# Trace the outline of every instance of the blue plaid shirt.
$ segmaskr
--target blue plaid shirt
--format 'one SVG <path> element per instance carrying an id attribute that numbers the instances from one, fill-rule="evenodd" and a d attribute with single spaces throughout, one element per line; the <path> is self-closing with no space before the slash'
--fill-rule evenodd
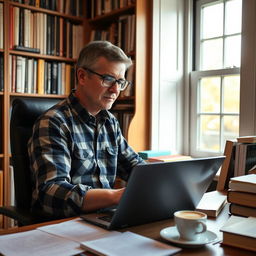
<path id="1" fill-rule="evenodd" d="M 66 217 L 80 214 L 84 197 L 87 191 L 92 188 L 113 188 L 116 176 L 117 175 L 125 179 L 129 178 L 132 167 L 144 161 L 131 149 L 122 135 L 120 129 L 118 122 L 114 116 L 108 111 L 102 111 L 95 117 L 89 114 L 78 101 L 72 92 L 69 97 L 53 107 L 49 110 L 37 120 L 34 126 L 32 136 L 28 144 L 28 149 L 30 160 L 33 184 L 32 203 L 32 209 L 36 209 L 57 217 Z"/>

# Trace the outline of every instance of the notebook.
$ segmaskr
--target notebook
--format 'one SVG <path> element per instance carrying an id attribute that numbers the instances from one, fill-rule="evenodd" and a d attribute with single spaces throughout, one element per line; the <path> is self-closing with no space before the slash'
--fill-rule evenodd
<path id="1" fill-rule="evenodd" d="M 225 158 L 224 156 L 217 156 L 219 157 L 202 158 L 172 162 L 161 162 L 146 164 L 141 164 L 134 167 L 128 181 L 126 189 L 116 209 L 111 211 L 90 213 L 81 215 L 81 218 L 89 222 L 108 229 L 115 229 L 128 227 L 165 219 L 172 218 L 175 211 L 182 210 L 194 210 L 215 176 Z"/>

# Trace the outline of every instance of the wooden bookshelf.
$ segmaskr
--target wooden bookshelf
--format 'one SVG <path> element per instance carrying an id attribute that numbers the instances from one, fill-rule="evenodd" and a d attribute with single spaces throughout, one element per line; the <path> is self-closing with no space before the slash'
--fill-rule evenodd
<path id="1" fill-rule="evenodd" d="M 12 17 L 10 17 L 11 9 L 30 10 L 32 14 L 38 13 L 43 14 L 47 17 L 50 15 L 55 19 L 60 18 L 70 23 L 70 26 L 77 25 L 84 27 L 84 23 L 85 19 L 84 16 L 75 16 L 62 12 L 54 11 L 47 9 L 33 6 L 12 1 L 5 0 L 0 2 L 3 4 L 4 20 L 4 34 L 3 49 L 0 49 L 0 54 L 4 59 L 4 91 L 0 93 L 0 107 L 3 123 L 0 128 L 1 138 L 2 142 L 0 152 L 0 168 L 3 172 L 3 182 L 4 186 L 0 201 L 2 200 L 5 206 L 9 203 L 9 190 L 8 186 L 9 182 L 9 168 L 11 155 L 10 154 L 10 145 L 9 141 L 10 133 L 9 129 L 10 111 L 9 111 L 12 100 L 19 97 L 31 97 L 40 98 L 44 97 L 51 98 L 65 98 L 67 95 L 49 94 L 45 93 L 43 94 L 23 92 L 19 93 L 11 91 L 10 87 L 13 77 L 9 74 L 12 74 L 12 56 L 20 56 L 26 59 L 32 59 L 36 61 L 40 59 L 50 63 L 56 62 L 57 63 L 63 63 L 74 66 L 76 58 L 71 57 L 71 51 L 66 55 L 58 55 L 27 52 L 27 51 L 14 50 L 11 43 L 14 36 L 14 27 Z M 0 227 L 7 226 L 0 222 Z M 82 42 L 85 42 L 83 38 L 82 36 Z M 54 47 L 58 44 L 56 39 L 56 43 Z M 30 30 L 29 34 L 33 32 Z M 83 6 L 80 7 L 84 10 Z"/>
<path id="2" fill-rule="evenodd" d="M 53 62 L 64 63 L 70 65 L 75 65 L 76 58 L 64 55 L 62 56 L 42 53 L 35 53 L 16 50 L 9 48 L 13 39 L 10 38 L 12 22 L 9 14 L 11 9 L 16 8 L 25 9 L 29 10 L 33 13 L 41 13 L 44 15 L 51 15 L 61 19 L 66 20 L 75 25 L 82 25 L 83 29 L 82 42 L 85 44 L 91 41 L 91 32 L 96 29 L 105 30 L 113 23 L 117 21 L 120 17 L 132 15 L 135 17 L 134 38 L 134 48 L 127 52 L 127 55 L 131 57 L 134 63 L 132 94 L 122 93 L 113 107 L 113 112 L 115 112 L 125 120 L 124 132 L 130 145 L 137 151 L 144 150 L 149 148 L 149 114 L 150 82 L 149 78 L 150 74 L 151 28 L 151 1 L 144 0 L 128 1 L 130 4 L 113 10 L 103 14 L 95 16 L 92 18 L 88 16 L 88 5 L 92 0 L 81 1 L 83 4 L 82 8 L 83 16 L 74 16 L 69 14 L 7 0 L 0 0 L 3 5 L 4 15 L 4 36 L 3 49 L 0 49 L 0 55 L 2 55 L 4 60 L 4 91 L 0 93 L 0 111 L 2 115 L 3 124 L 0 128 L 1 138 L 3 138 L 2 147 L 0 150 L 0 169 L 3 170 L 3 181 L 4 185 L 3 194 L 3 203 L 8 205 L 8 192 L 9 176 L 8 176 L 10 161 L 10 145 L 9 141 L 10 133 L 9 129 L 10 115 L 10 106 L 13 99 L 19 97 L 30 97 L 65 98 L 67 95 L 51 94 L 26 93 L 28 92 L 19 93 L 11 90 L 12 80 L 12 60 L 11 56 L 30 58 L 37 60 L 41 59 L 47 62 Z"/>
<path id="3" fill-rule="evenodd" d="M 134 63 L 134 72 L 133 91 L 132 95 L 126 96 L 121 94 L 113 107 L 112 111 L 115 115 L 117 111 L 119 115 L 123 112 L 125 116 L 126 113 L 131 114 L 130 122 L 126 124 L 129 127 L 124 127 L 123 131 L 130 145 L 137 151 L 144 150 L 149 148 L 149 134 L 150 130 L 149 117 L 149 104 L 150 90 L 148 85 L 150 84 L 149 76 L 151 68 L 150 67 L 150 57 L 151 46 L 150 42 L 151 36 L 151 1 L 142 0 L 138 1 L 130 1 L 130 4 L 121 8 L 112 10 L 106 13 L 99 15 L 93 15 L 89 16 L 85 23 L 85 30 L 90 32 L 85 35 L 86 42 L 91 41 L 91 32 L 94 30 L 108 30 L 111 25 L 117 22 L 122 17 L 131 15 L 135 15 L 134 42 L 134 49 L 125 53 L 131 57 Z M 121 111 L 117 105 L 124 105 L 124 102 L 129 102 L 131 107 L 123 108 Z"/>

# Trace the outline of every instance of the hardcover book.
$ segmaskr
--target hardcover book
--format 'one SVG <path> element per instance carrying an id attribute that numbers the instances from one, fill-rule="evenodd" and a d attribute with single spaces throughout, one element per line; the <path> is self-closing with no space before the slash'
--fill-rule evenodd
<path id="1" fill-rule="evenodd" d="M 240 136 L 242 137 L 238 137 L 237 140 L 239 143 L 256 143 L 256 136 Z"/>
<path id="2" fill-rule="evenodd" d="M 229 185 L 229 189 L 243 192 L 247 192 L 254 193 L 256 194 L 256 174 L 248 174 L 250 175 L 246 175 L 235 177 L 230 179 Z"/>
<path id="3" fill-rule="evenodd" d="M 227 198 L 228 202 L 237 204 L 250 207 L 256 207 L 256 194 L 254 193 L 241 192 L 237 191 L 229 190 L 227 196 Z"/>
<path id="4" fill-rule="evenodd" d="M 225 225 L 219 230 L 223 232 L 223 244 L 240 248 L 256 251 L 256 218 L 252 217 L 247 218 L 235 216 L 231 216 Z"/>
<path id="5" fill-rule="evenodd" d="M 256 217 L 256 208 L 254 207 L 249 207 L 245 206 L 232 203 L 231 203 L 229 207 L 229 211 L 231 214 L 236 215 L 247 217 Z"/>
<path id="6" fill-rule="evenodd" d="M 167 155 L 156 157 L 150 157 L 147 159 L 149 163 L 150 162 L 167 162 L 176 161 L 187 160 L 192 159 L 191 156 L 189 156 L 177 154 L 178 155 Z"/>
<path id="7" fill-rule="evenodd" d="M 224 154 L 226 157 L 222 165 L 220 172 L 220 174 L 217 186 L 217 190 L 220 191 L 227 190 L 230 178 L 234 176 L 234 164 L 235 160 L 236 144 L 237 143 L 236 140 L 227 140 L 225 146 Z"/>
<path id="8" fill-rule="evenodd" d="M 208 217 L 217 217 L 227 202 L 227 198 L 226 194 L 218 191 L 212 191 L 204 194 L 197 207 L 196 210 L 202 212 L 206 213 Z"/>
<path id="9" fill-rule="evenodd" d="M 156 157 L 160 156 L 171 155 L 171 151 L 169 150 L 147 150 L 143 151 L 139 151 L 138 153 L 141 158 L 145 160 L 146 160 L 150 157 Z"/>

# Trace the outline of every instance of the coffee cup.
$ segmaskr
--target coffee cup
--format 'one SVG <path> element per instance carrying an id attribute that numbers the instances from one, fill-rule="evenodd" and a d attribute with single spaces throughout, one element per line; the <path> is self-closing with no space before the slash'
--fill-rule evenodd
<path id="1" fill-rule="evenodd" d="M 184 240 L 193 241 L 198 239 L 200 235 L 206 232 L 207 228 L 206 224 L 207 216 L 206 214 L 198 211 L 186 210 L 182 210 L 184 211 L 178 211 L 174 213 L 174 218 L 177 229 L 180 235 L 180 238 Z"/>

